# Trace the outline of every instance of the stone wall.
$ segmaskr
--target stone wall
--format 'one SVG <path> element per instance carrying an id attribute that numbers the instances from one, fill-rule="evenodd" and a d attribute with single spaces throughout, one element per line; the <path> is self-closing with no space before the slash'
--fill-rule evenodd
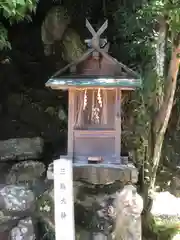
<path id="1" fill-rule="evenodd" d="M 37 218 L 38 217 L 36 213 L 37 206 L 36 202 L 40 195 L 44 192 L 46 188 L 45 175 L 45 165 L 41 162 L 37 160 L 41 157 L 43 150 L 43 140 L 37 137 L 37 138 L 12 139 L 0 142 L 0 170 L 1 168 L 0 180 L 0 239 L 5 240 L 32 240 L 37 239 L 38 232 L 36 232 Z"/>
<path id="2" fill-rule="evenodd" d="M 39 159 L 43 150 L 43 143 L 42 139 L 36 138 L 31 139 L 17 139 L 0 142 L 1 161 L 0 162 L 1 173 L 0 178 L 0 240 L 35 240 L 39 239 L 50 240 L 54 239 L 55 232 L 54 217 L 54 198 L 53 179 L 48 179 L 45 165 Z M 74 182 L 75 215 L 76 231 L 76 239 L 92 239 L 97 240 L 104 239 L 110 239 L 141 240 L 141 225 L 140 216 L 142 209 L 142 199 L 137 193 L 135 188 L 131 184 L 128 177 L 123 177 L 121 180 L 112 182 L 111 184 L 93 184 L 89 182 L 82 182 L 76 178 Z M 9 157 L 5 157 L 5 153 L 3 149 L 8 149 Z M 6 145 L 6 148 L 1 147 Z M 125 176 L 130 176 L 125 173 Z M 13 146 L 9 146 L 13 143 Z"/>

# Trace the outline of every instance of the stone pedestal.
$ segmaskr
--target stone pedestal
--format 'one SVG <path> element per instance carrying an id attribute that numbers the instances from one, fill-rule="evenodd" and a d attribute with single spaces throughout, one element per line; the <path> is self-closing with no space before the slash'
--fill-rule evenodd
<path id="1" fill-rule="evenodd" d="M 74 163 L 73 166 L 73 180 L 76 181 L 80 181 L 96 185 L 104 185 L 111 184 L 117 181 L 124 183 L 122 184 L 124 185 L 128 183 L 133 183 L 133 184 L 137 183 L 138 179 L 138 173 L 136 168 L 131 164 L 123 165 L 103 164 L 84 164 Z M 52 180 L 54 179 L 53 172 L 53 163 L 51 163 L 48 168 L 47 173 L 47 178 Z"/>
<path id="2" fill-rule="evenodd" d="M 84 239 L 91 240 L 111 240 L 115 239 L 120 240 L 120 239 L 127 240 L 141 240 L 141 213 L 143 206 L 142 198 L 137 194 L 136 189 L 132 184 L 136 183 L 138 178 L 138 173 L 136 168 L 132 164 L 118 166 L 98 164 L 79 165 L 75 164 L 73 169 L 74 177 L 74 190 L 75 212 L 76 234 L 78 240 Z M 48 169 L 47 177 L 53 179 L 53 164 L 51 164 Z"/>
<path id="3" fill-rule="evenodd" d="M 136 188 L 131 185 L 123 186 L 120 182 L 116 182 L 116 183 L 105 186 L 98 186 L 94 187 L 93 185 L 89 186 L 84 184 L 80 186 L 76 186 L 76 190 L 79 189 L 76 193 L 75 206 L 75 210 L 76 224 L 87 231 L 89 234 L 87 239 L 100 240 L 110 240 L 114 239 L 133 240 L 141 240 L 141 216 L 140 216 L 143 206 L 142 198 L 136 193 Z M 80 240 L 81 238 L 81 232 L 80 235 Z"/>

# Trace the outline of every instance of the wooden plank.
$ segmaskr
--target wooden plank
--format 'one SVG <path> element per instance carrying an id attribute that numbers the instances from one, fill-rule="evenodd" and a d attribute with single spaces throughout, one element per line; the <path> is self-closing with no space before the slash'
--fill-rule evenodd
<path id="1" fill-rule="evenodd" d="M 86 26 L 91 33 L 93 37 L 94 36 L 96 35 L 96 32 L 88 20 L 87 18 L 86 20 Z"/>
<path id="2" fill-rule="evenodd" d="M 100 138 L 95 136 L 93 137 L 86 137 L 76 138 L 76 140 L 74 146 L 74 156 L 80 156 L 84 155 L 89 156 L 113 156 L 114 154 L 115 137 Z M 109 162 L 111 162 L 111 159 L 109 158 Z"/>
<path id="3" fill-rule="evenodd" d="M 107 19 L 104 23 L 97 32 L 96 32 L 88 20 L 86 18 L 86 26 L 91 33 L 93 37 L 100 37 L 101 34 L 107 29 L 108 25 L 108 21 Z"/>
<path id="4" fill-rule="evenodd" d="M 113 130 L 89 130 L 91 131 L 85 130 L 74 130 L 74 137 L 77 138 L 82 138 L 80 137 L 87 138 L 96 137 L 101 138 L 105 138 L 114 137 L 115 135 L 115 131 Z"/>
<path id="5" fill-rule="evenodd" d="M 60 85 L 60 86 L 51 85 L 50 87 L 55 90 L 64 90 L 73 89 L 81 91 L 87 89 L 96 89 L 100 88 L 101 89 L 112 90 L 116 88 L 116 87 L 96 86 L 92 87 L 92 86 L 90 87 L 86 86 L 88 87 L 74 86 L 64 86 Z M 134 92 L 135 88 L 133 87 L 121 87 L 121 90 L 133 90 Z"/>
<path id="6" fill-rule="evenodd" d="M 69 68 L 74 65 L 76 65 L 83 61 L 87 59 L 90 54 L 95 50 L 93 49 L 88 49 L 81 57 L 70 63 L 61 69 L 56 72 L 55 73 L 51 78 L 53 78 L 57 77 L 57 76 L 62 74 L 63 73 Z"/>
<path id="7" fill-rule="evenodd" d="M 116 97 L 115 110 L 116 108 L 115 113 L 115 132 L 116 130 L 115 135 L 115 154 L 118 162 L 119 159 L 119 163 L 121 163 L 120 159 L 121 153 L 121 91 L 118 87 L 116 90 Z"/>
<path id="8" fill-rule="evenodd" d="M 72 163 L 72 159 L 67 157 L 63 157 L 59 159 L 54 161 L 54 203 L 55 225 L 55 239 L 58 240 L 75 240 L 75 232 L 74 213 L 74 209 L 73 188 L 73 184 Z"/>
<path id="9" fill-rule="evenodd" d="M 118 61 L 114 58 L 110 56 L 110 55 L 103 51 L 103 49 L 102 49 L 98 46 L 93 45 L 93 48 L 97 51 L 102 54 L 102 56 L 111 62 L 118 65 L 124 69 L 127 73 L 132 74 L 133 77 L 138 78 L 139 78 L 139 77 L 136 72 L 131 69 L 122 63 Z"/>
<path id="10" fill-rule="evenodd" d="M 108 21 L 107 19 L 97 32 L 96 34 L 99 36 L 107 29 L 108 25 Z"/>
<path id="11" fill-rule="evenodd" d="M 69 156 L 73 156 L 74 146 L 73 148 L 74 142 L 73 128 L 74 122 L 74 117 L 75 111 L 74 106 L 75 108 L 74 99 L 74 91 L 75 90 L 71 89 L 69 91 L 69 98 L 68 105 L 69 103 L 68 110 L 68 154 Z"/>

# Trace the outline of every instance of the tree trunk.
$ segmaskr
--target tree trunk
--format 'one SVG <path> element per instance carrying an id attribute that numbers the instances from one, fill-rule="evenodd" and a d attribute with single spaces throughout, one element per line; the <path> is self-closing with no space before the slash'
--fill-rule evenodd
<path id="1" fill-rule="evenodd" d="M 167 82 L 163 102 L 158 112 L 155 117 L 154 122 L 153 130 L 154 138 L 154 148 L 152 156 L 152 169 L 149 190 L 154 189 L 156 177 L 156 175 L 160 160 L 162 147 L 164 138 L 168 125 L 173 105 L 175 92 L 176 88 L 178 71 L 179 71 L 179 66 L 180 60 L 178 55 L 180 54 L 180 41 L 178 38 L 178 43 L 176 46 L 174 43 L 172 50 L 171 59 L 170 61 L 168 74 L 166 84 Z"/>
<path id="2" fill-rule="evenodd" d="M 156 85 L 156 94 L 154 108 L 155 112 L 159 110 L 161 105 L 162 105 L 164 94 L 164 85 L 165 67 L 166 51 L 167 33 L 167 25 L 165 17 L 161 16 L 160 16 L 158 20 L 159 20 L 159 26 L 158 35 L 156 43 L 156 72 L 157 76 Z"/>

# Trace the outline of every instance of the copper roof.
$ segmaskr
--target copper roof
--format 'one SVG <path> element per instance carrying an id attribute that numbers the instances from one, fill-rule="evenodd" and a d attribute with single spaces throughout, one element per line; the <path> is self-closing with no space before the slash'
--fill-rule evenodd
<path id="1" fill-rule="evenodd" d="M 81 86 L 87 87 L 92 86 L 101 86 L 108 87 L 112 86 L 116 87 L 128 87 L 133 88 L 140 87 L 141 83 L 140 77 L 132 70 L 120 62 L 119 62 L 111 56 L 102 48 L 99 47 L 96 41 L 94 44 L 93 39 L 92 40 L 91 48 L 86 51 L 80 59 L 69 64 L 54 74 L 45 85 L 52 88 L 76 87 Z"/>

